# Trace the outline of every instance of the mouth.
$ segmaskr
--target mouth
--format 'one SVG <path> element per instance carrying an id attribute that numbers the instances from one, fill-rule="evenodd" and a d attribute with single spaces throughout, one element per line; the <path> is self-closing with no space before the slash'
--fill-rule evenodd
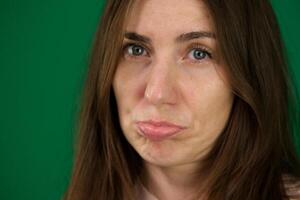
<path id="1" fill-rule="evenodd" d="M 169 139 L 182 132 L 186 127 L 174 124 L 169 122 L 163 121 L 155 121 L 152 120 L 148 121 L 140 121 L 136 122 L 136 126 L 140 135 L 150 140 L 155 141 L 161 141 L 167 139 Z"/>

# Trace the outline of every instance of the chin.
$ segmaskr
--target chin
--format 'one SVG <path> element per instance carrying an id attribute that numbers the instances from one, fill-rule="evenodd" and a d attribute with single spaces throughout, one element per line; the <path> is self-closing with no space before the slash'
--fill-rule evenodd
<path id="1" fill-rule="evenodd" d="M 162 144 L 153 143 L 151 144 L 148 143 L 149 147 L 150 145 L 152 147 L 145 148 L 145 147 L 140 149 L 138 152 L 138 153 L 143 159 L 145 161 L 149 163 L 154 165 L 168 167 L 168 166 L 172 166 L 180 164 L 184 162 L 184 159 L 180 158 L 178 152 L 176 152 L 174 148 L 168 149 L 170 148 L 168 148 Z"/>
<path id="2" fill-rule="evenodd" d="M 149 164 L 162 167 L 169 167 L 179 165 L 181 162 L 175 159 L 176 160 L 170 159 L 163 159 L 157 158 L 159 159 L 155 158 L 143 158 L 144 161 Z"/>

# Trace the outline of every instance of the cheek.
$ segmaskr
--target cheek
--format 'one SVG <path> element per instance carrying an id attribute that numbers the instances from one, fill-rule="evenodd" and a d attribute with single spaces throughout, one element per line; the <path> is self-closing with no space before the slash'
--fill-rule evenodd
<path id="1" fill-rule="evenodd" d="M 145 80 L 145 74 L 143 70 L 143 66 L 139 66 L 142 65 L 137 63 L 132 63 L 124 61 L 122 62 L 121 62 L 117 68 L 115 75 L 113 84 L 115 92 L 120 93 L 118 94 L 124 98 L 136 98 L 138 89 L 143 83 L 144 78 Z"/>
<path id="2" fill-rule="evenodd" d="M 125 97 L 128 97 L 132 93 L 133 87 L 134 77 L 131 76 L 132 73 L 131 72 L 127 70 L 127 68 L 122 65 L 119 65 L 116 70 L 113 82 L 113 88 L 115 93 L 118 106 L 123 107 L 124 105 L 128 105 L 128 98 Z"/>
<path id="3" fill-rule="evenodd" d="M 127 129 L 130 125 L 130 115 L 136 102 L 137 96 L 137 86 L 141 84 L 140 83 L 134 75 L 135 73 L 131 71 L 129 73 L 128 68 L 127 68 L 123 66 L 118 66 L 115 75 L 113 82 L 113 89 L 116 99 L 121 126 L 122 128 Z"/>
<path id="4" fill-rule="evenodd" d="M 217 73 L 210 73 L 212 74 L 200 78 L 194 79 L 185 85 L 185 98 L 190 111 L 193 113 L 194 123 L 194 127 L 197 132 L 201 132 L 204 134 L 210 134 L 214 135 L 218 133 L 225 125 L 230 113 L 232 105 L 233 99 L 233 94 L 230 88 L 220 77 Z"/>

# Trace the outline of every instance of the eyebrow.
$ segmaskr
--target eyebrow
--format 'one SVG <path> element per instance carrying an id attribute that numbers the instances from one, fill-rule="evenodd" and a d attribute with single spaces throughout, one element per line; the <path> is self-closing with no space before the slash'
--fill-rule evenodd
<path id="1" fill-rule="evenodd" d="M 188 41 L 193 39 L 204 38 L 216 39 L 216 35 L 214 33 L 205 31 L 195 31 L 197 32 L 192 32 L 184 33 L 178 36 L 175 40 L 177 42 L 183 42 Z M 126 38 L 130 40 L 132 40 L 145 43 L 151 43 L 151 39 L 149 37 L 142 35 L 139 34 L 134 32 L 126 32 L 124 36 Z"/>

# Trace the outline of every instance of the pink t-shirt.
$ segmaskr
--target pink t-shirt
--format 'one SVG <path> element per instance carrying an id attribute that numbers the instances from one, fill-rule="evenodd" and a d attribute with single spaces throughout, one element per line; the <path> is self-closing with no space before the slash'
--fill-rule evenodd
<path id="1" fill-rule="evenodd" d="M 287 195 L 290 197 L 289 200 L 300 200 L 300 180 L 297 180 L 292 177 L 288 175 L 284 175 L 282 176 Z M 139 200 L 159 200 L 159 199 L 147 190 L 146 187 L 142 186 L 144 185 L 140 183 L 136 185 L 136 199 Z"/>

